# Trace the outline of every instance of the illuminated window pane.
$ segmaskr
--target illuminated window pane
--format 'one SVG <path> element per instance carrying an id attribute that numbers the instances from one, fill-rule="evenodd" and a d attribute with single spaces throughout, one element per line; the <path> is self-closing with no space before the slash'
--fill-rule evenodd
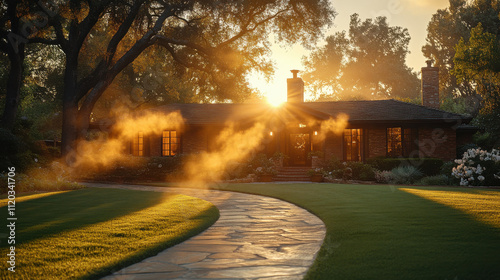
<path id="1" fill-rule="evenodd" d="M 392 128 L 387 128 L 387 155 L 391 157 L 408 157 L 414 150 L 418 150 L 418 146 L 415 144 L 417 140 L 418 135 L 416 129 L 406 128 L 402 129 L 401 127 L 394 127 Z"/>
<path id="2" fill-rule="evenodd" d="M 363 152 L 362 137 L 362 129 L 344 129 L 344 160 L 349 161 L 361 161 Z"/>
<path id="3" fill-rule="evenodd" d="M 134 137 L 132 143 L 132 154 L 135 156 L 144 156 L 144 137 L 143 132 L 139 132 L 137 135 L 137 137 Z"/>
<path id="4" fill-rule="evenodd" d="M 180 150 L 180 138 L 179 134 L 175 131 L 163 131 L 162 144 L 162 155 L 165 156 L 173 156 L 178 154 Z"/>

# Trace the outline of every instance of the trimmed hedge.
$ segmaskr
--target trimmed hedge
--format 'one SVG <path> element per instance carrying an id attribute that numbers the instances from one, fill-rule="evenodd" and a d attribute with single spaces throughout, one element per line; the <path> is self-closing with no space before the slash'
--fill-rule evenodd
<path id="1" fill-rule="evenodd" d="M 413 166 L 417 168 L 426 176 L 433 176 L 439 174 L 444 162 L 443 160 L 435 158 L 372 158 L 367 160 L 367 163 L 371 165 L 375 169 L 383 171 L 390 171 L 397 167 L 406 166 Z"/>

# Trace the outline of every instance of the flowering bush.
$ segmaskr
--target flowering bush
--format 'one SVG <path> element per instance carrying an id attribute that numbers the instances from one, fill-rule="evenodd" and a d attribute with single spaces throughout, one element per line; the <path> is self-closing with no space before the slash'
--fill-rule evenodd
<path id="1" fill-rule="evenodd" d="M 318 175 L 324 175 L 325 171 L 324 172 L 323 168 L 313 168 L 309 170 L 308 169 L 308 174 L 309 176 Z"/>
<path id="2" fill-rule="evenodd" d="M 381 171 L 377 170 L 376 172 L 375 170 L 375 178 L 378 183 L 390 183 L 393 179 L 392 172 L 390 171 Z"/>
<path id="3" fill-rule="evenodd" d="M 452 169 L 452 176 L 460 180 L 460 185 L 463 186 L 496 185 L 500 185 L 500 151 L 494 149 L 490 152 L 479 149 L 469 149 L 463 155 L 462 159 L 456 159 L 454 163 L 459 164 Z"/>

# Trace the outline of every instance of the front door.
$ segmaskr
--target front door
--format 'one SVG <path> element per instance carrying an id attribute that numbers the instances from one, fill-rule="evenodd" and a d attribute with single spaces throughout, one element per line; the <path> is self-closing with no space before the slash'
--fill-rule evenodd
<path id="1" fill-rule="evenodd" d="M 306 166 L 308 162 L 307 156 L 311 149 L 310 144 L 310 134 L 295 133 L 297 134 L 289 134 L 289 164 L 292 166 Z"/>

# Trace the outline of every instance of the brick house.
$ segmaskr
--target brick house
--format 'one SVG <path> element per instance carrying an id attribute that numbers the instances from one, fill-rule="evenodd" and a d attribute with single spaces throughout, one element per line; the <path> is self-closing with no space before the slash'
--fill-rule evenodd
<path id="1" fill-rule="evenodd" d="M 139 132 L 128 148 L 129 153 L 140 156 L 173 156 L 179 154 L 215 150 L 215 139 L 229 121 L 241 129 L 251 128 L 257 122 L 265 125 L 265 135 L 256 152 L 263 152 L 270 156 L 277 152 L 288 155 L 287 166 L 311 166 L 310 152 L 321 151 L 327 157 L 333 156 L 346 161 L 364 161 L 369 158 L 378 157 L 421 157 L 451 160 L 455 158 L 457 145 L 461 145 L 475 130 L 462 128 L 470 121 L 468 117 L 439 110 L 438 69 L 428 62 L 427 67 L 422 67 L 422 95 L 423 105 L 417 105 L 394 100 L 351 101 L 325 102 L 303 102 L 304 83 L 297 75 L 298 71 L 292 70 L 293 78 L 287 79 L 288 101 L 279 107 L 264 104 L 171 104 L 158 107 L 151 110 L 161 113 L 180 112 L 185 121 L 185 125 L 182 131 L 160 131 L 153 135 L 143 135 Z M 347 126 L 338 133 L 322 131 L 321 124 L 328 120 L 337 119 L 342 113 L 348 116 Z"/>

